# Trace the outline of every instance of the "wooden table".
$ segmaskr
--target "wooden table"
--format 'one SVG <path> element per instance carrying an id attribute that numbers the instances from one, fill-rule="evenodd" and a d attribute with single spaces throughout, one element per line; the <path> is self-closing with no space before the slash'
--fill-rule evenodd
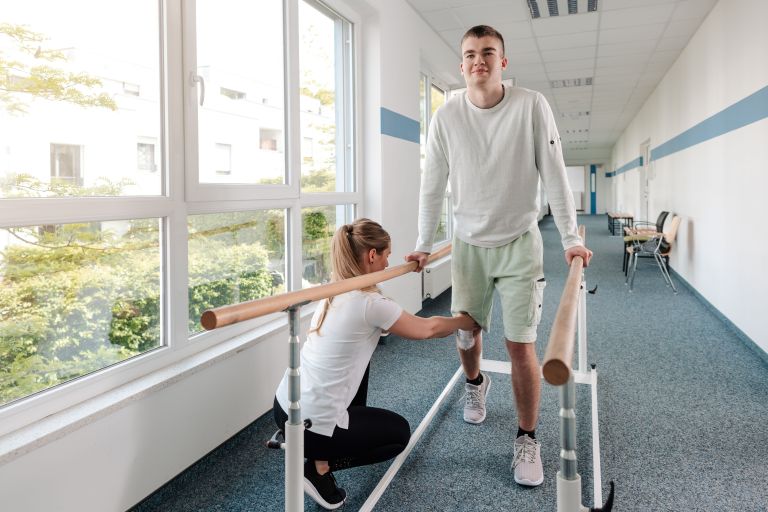
<path id="1" fill-rule="evenodd" d="M 634 215 L 630 213 L 609 212 L 607 213 L 608 221 L 608 226 L 609 232 L 613 235 L 623 235 L 623 228 L 625 225 L 631 228 L 633 224 Z"/>

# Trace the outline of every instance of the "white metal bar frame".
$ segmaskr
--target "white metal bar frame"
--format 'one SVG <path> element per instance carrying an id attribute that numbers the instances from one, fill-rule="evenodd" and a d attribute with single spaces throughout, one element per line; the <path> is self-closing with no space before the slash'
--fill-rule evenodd
<path id="1" fill-rule="evenodd" d="M 448 383 L 415 431 L 412 435 L 407 446 L 395 459 L 385 474 L 360 509 L 361 512 L 367 512 L 371 511 L 382 495 L 414 447 L 416 445 L 450 392 L 463 374 L 463 368 L 460 366 L 449 381 Z"/>
<path id="2" fill-rule="evenodd" d="M 300 297 L 303 301 L 289 305 L 285 310 L 289 315 L 290 334 L 289 345 L 290 354 L 289 369 L 289 409 L 285 429 L 285 443 L 281 446 L 286 450 L 285 512 L 304 512 L 303 481 L 303 437 L 304 425 L 301 420 L 300 407 L 300 373 L 299 311 L 301 306 L 318 299 L 321 290 L 332 290 L 331 296 L 352 288 L 368 285 L 368 281 L 382 281 L 407 273 L 415 265 L 410 263 L 377 273 L 323 286 L 209 311 L 204 314 L 203 326 L 210 329 L 255 317 L 273 311 L 291 297 Z M 597 404 L 597 373 L 594 365 L 587 371 L 586 298 L 586 281 L 581 270 L 578 299 L 576 332 L 578 336 L 579 371 L 570 371 L 568 381 L 560 387 L 561 445 L 561 469 L 557 475 L 557 500 L 558 512 L 581 512 L 591 510 L 581 505 L 581 478 L 577 471 L 575 410 L 575 383 L 591 385 L 594 497 L 596 503 L 602 503 L 601 477 Z M 412 435 L 404 451 L 396 457 L 360 510 L 371 512 L 429 425 L 464 371 L 461 365 L 456 371 Z M 481 370 L 510 374 L 511 368 L 508 362 L 481 359 Z M 451 251 L 449 245 L 430 256 L 430 260 L 438 259 Z"/>
<path id="3" fill-rule="evenodd" d="M 285 424 L 285 510 L 293 512 L 302 512 L 304 508 L 303 473 L 304 447 L 304 425 L 301 418 L 300 397 L 300 307 L 308 302 L 292 305 L 287 310 L 289 317 L 289 330 L 290 334 L 289 343 L 288 395 L 289 403 L 288 418 Z"/>

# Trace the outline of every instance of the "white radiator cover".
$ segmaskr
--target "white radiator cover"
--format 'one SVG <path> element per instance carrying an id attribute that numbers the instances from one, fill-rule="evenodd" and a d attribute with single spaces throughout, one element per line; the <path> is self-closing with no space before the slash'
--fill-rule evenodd
<path id="1" fill-rule="evenodd" d="M 447 256 L 427 265 L 422 273 L 422 300 L 429 298 L 435 298 L 451 286 L 451 257 Z"/>

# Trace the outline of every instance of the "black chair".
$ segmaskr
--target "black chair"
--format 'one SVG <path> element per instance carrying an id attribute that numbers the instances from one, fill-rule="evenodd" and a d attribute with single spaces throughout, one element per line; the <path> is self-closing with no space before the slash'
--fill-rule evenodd
<path id="1" fill-rule="evenodd" d="M 625 280 L 625 284 L 629 284 L 629 291 L 633 291 L 633 284 L 637 269 L 637 263 L 638 257 L 650 257 L 654 258 L 657 265 L 662 274 L 666 285 L 671 287 L 674 293 L 677 294 L 677 290 L 671 279 L 668 267 L 669 255 L 673 247 L 681 220 L 680 216 L 674 215 L 666 227 L 666 231 L 654 235 L 648 240 L 643 242 L 637 241 L 633 242 L 631 246 L 627 248 L 625 252 L 629 253 L 630 257 L 629 264 L 630 269 L 628 275 Z"/>
<path id="2" fill-rule="evenodd" d="M 623 265 L 622 269 L 626 276 L 628 272 L 628 266 L 630 253 L 626 250 L 635 242 L 644 242 L 649 240 L 654 236 L 663 233 L 664 223 L 669 215 L 669 211 L 662 211 L 654 224 L 648 221 L 641 221 L 635 222 L 633 227 L 624 227 L 624 252 Z"/>

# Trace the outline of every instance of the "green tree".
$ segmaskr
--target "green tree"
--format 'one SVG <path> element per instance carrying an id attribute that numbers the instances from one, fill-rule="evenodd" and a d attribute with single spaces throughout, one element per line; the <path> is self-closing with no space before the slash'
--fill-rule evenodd
<path id="1" fill-rule="evenodd" d="M 0 102 L 8 113 L 27 113 L 27 103 L 35 98 L 67 102 L 87 107 L 102 107 L 114 110 L 118 109 L 116 103 L 108 94 L 94 90 L 103 84 L 98 78 L 85 73 L 72 72 L 62 68 L 68 59 L 62 50 L 45 48 L 46 37 L 23 26 L 4 23 L 0 23 Z"/>
<path id="2" fill-rule="evenodd" d="M 302 213 L 303 231 L 302 243 L 304 258 L 315 263 L 310 270 L 306 268 L 304 278 L 316 283 L 326 281 L 330 275 L 331 271 L 330 255 L 331 251 L 331 241 L 334 229 L 334 223 L 328 221 L 330 214 L 329 207 L 307 209 Z"/>

